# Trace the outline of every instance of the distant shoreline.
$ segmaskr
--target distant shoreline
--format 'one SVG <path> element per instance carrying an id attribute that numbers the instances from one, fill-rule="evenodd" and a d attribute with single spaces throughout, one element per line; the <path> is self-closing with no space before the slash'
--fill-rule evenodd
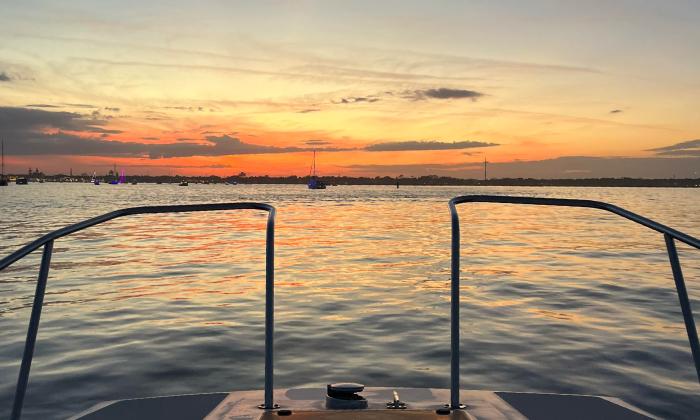
<path id="1" fill-rule="evenodd" d="M 417 177 L 357 177 L 333 176 L 319 177 L 328 185 L 384 185 L 395 186 L 398 181 L 398 186 L 493 186 L 568 187 L 642 187 L 685 188 L 700 188 L 700 178 L 668 179 L 622 178 L 541 179 L 529 178 L 502 178 L 485 180 L 444 177 L 432 175 Z M 234 176 L 230 177 L 208 176 L 163 176 L 133 175 L 127 177 L 127 183 L 135 182 L 140 183 L 177 183 L 184 181 L 195 184 L 199 183 L 220 184 L 304 184 L 308 183 L 308 177 L 289 176 L 283 177 L 261 176 Z M 35 173 L 30 176 L 26 175 L 6 175 L 13 184 L 16 177 L 28 178 L 30 182 L 82 182 L 89 183 L 93 177 L 85 174 L 69 176 L 64 174 L 46 175 L 39 173 Z M 115 177 L 106 176 L 97 178 L 102 182 L 107 183 Z"/>

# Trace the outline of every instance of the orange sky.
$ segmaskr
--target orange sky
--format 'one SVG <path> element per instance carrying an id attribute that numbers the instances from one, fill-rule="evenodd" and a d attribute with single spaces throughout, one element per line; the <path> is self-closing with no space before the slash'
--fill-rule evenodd
<path id="1" fill-rule="evenodd" d="M 696 146 L 682 152 L 653 150 L 699 138 L 700 58 L 695 50 L 700 40 L 696 10 L 680 4 L 665 5 L 663 14 L 650 5 L 610 5 L 606 2 L 573 6 L 534 2 L 525 9 L 517 2 L 499 5 L 401 2 L 365 7 L 331 2 L 258 3 L 152 5 L 106 2 L 102 5 L 41 1 L 10 6 L 0 19 L 0 135 L 6 140 L 8 170 L 23 171 L 29 166 L 49 171 L 106 172 L 115 163 L 133 173 L 232 174 L 307 175 L 313 148 L 319 149 L 320 174 L 372 175 L 408 167 L 415 176 L 438 165 L 479 165 L 485 158 L 494 163 L 547 160 L 570 156 L 641 158 L 700 157 Z M 474 172 L 456 172 L 454 176 L 474 176 Z M 116 142 L 133 144 L 131 150 Z M 224 138 L 215 145 L 211 137 Z"/>

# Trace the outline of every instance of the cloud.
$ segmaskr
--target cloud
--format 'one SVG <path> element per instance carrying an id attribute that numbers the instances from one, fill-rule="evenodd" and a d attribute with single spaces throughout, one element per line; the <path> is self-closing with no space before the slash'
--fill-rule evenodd
<path id="1" fill-rule="evenodd" d="M 613 109 L 615 110 L 611 110 L 609 113 L 611 114 L 622 113 L 623 111 L 619 109 Z"/>
<path id="2" fill-rule="evenodd" d="M 310 140 L 305 141 L 305 145 L 316 146 L 328 145 L 333 144 L 330 142 L 325 140 L 312 139 Z"/>
<path id="3" fill-rule="evenodd" d="M 7 107 L 0 107 L 0 137 L 6 138 L 8 152 L 14 155 L 64 155 L 87 156 L 147 157 L 154 159 L 176 157 L 211 156 L 305 152 L 313 150 L 312 148 L 292 147 L 280 147 L 247 143 L 229 135 L 210 135 L 203 140 L 181 139 L 176 143 L 157 143 L 137 141 L 120 141 L 105 139 L 104 135 L 121 133 L 123 131 L 105 128 L 106 120 L 71 112 L 58 112 L 35 109 Z M 339 151 L 348 149 L 326 148 L 316 148 L 320 151 Z M 103 137 L 95 136 L 100 133 Z"/>
<path id="4" fill-rule="evenodd" d="M 120 108 L 116 107 L 105 107 L 104 109 L 108 111 L 116 112 L 120 112 Z"/>
<path id="5" fill-rule="evenodd" d="M 440 87 L 442 88 L 420 89 L 397 91 L 384 91 L 377 94 L 365 96 L 355 96 L 343 97 L 336 101 L 331 101 L 333 104 L 372 103 L 377 102 L 385 98 L 396 97 L 415 101 L 422 100 L 436 99 L 440 100 L 459 99 L 468 99 L 475 101 L 484 96 L 486 94 L 472 90 L 448 88 Z"/>
<path id="6" fill-rule="evenodd" d="M 93 105 L 87 104 L 82 104 L 66 103 L 61 104 L 64 105 L 71 107 L 82 108 L 96 108 L 98 107 Z"/>
<path id="7" fill-rule="evenodd" d="M 0 72 L 0 82 L 8 82 L 12 80 L 12 78 L 4 72 Z"/>
<path id="8" fill-rule="evenodd" d="M 336 103 L 347 104 L 356 103 L 360 103 L 364 102 L 369 103 L 373 103 L 379 101 L 380 99 L 376 97 L 343 97 L 345 98 L 341 98 L 339 102 L 333 102 Z"/>
<path id="9" fill-rule="evenodd" d="M 371 151 L 375 151 L 379 152 L 386 151 L 409 151 L 432 150 L 442 150 L 463 149 L 481 147 L 487 147 L 496 146 L 499 144 L 477 141 L 456 141 L 452 142 L 432 141 L 401 141 L 399 142 L 392 142 L 378 143 L 367 146 L 364 150 Z"/>
<path id="10" fill-rule="evenodd" d="M 479 164 L 466 162 L 468 163 L 444 164 L 436 163 L 414 164 L 390 164 L 386 165 L 376 164 L 359 164 L 344 166 L 344 168 L 348 169 L 352 172 L 363 174 L 395 176 L 397 174 L 402 174 L 410 176 L 433 175 L 460 177 L 470 177 L 465 175 L 484 167 Z"/>
<path id="11" fill-rule="evenodd" d="M 34 108 L 60 108 L 60 106 L 48 104 L 29 104 L 25 106 L 27 107 Z"/>
<path id="12" fill-rule="evenodd" d="M 648 151 L 656 152 L 657 155 L 674 156 L 700 156 L 700 138 L 695 140 L 685 141 L 671 145 L 658 148 L 650 149 Z"/>
<path id="13" fill-rule="evenodd" d="M 207 136 L 205 143 L 186 142 L 151 145 L 147 147 L 149 157 L 153 159 L 162 158 L 197 156 L 216 156 L 231 155 L 254 154 L 268 154 L 301 152 L 313 150 L 308 148 L 292 147 L 282 147 L 252 144 L 244 142 L 237 138 L 227 135 L 219 136 Z M 319 149 L 329 151 L 337 151 L 341 149 Z"/>
<path id="14" fill-rule="evenodd" d="M 537 178 L 541 179 L 582 178 L 619 178 L 623 177 L 646 178 L 698 178 L 700 174 L 700 157 L 671 158 L 667 157 L 636 158 L 622 157 L 607 157 L 568 156 L 551 159 L 527 161 L 490 162 L 488 166 L 488 178 Z M 479 179 L 483 177 L 483 161 L 450 164 L 433 163 L 423 164 L 391 165 L 352 165 L 344 167 L 356 174 L 395 176 L 397 173 L 409 176 L 436 175 Z"/>
<path id="15" fill-rule="evenodd" d="M 470 99 L 474 101 L 485 95 L 483 93 L 471 90 L 446 88 L 437 88 L 433 89 L 417 90 L 411 92 L 409 96 L 416 100 L 431 99 Z"/>
<path id="16" fill-rule="evenodd" d="M 317 108 L 311 108 L 307 109 L 304 109 L 296 112 L 299 113 L 305 113 L 318 112 L 321 110 Z"/>
<path id="17" fill-rule="evenodd" d="M 72 112 L 61 112 L 49 111 L 41 109 L 34 109 L 10 107 L 0 107 L 0 130 L 7 133 L 15 133 L 20 134 L 30 132 L 41 132 L 46 129 L 73 131 L 98 132 L 99 133 L 115 131 L 113 130 L 107 130 L 101 127 L 107 121 L 97 118 L 88 118 L 84 115 Z M 34 108 L 54 108 L 54 105 L 37 104 L 32 106 Z"/>
<path id="18" fill-rule="evenodd" d="M 203 112 L 205 111 L 204 107 L 198 106 L 167 106 L 163 108 L 165 109 L 178 110 L 182 111 L 195 112 Z"/>

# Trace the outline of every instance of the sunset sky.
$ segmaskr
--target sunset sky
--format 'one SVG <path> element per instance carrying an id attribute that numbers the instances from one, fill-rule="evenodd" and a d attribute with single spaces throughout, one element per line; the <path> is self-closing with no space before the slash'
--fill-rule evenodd
<path id="1" fill-rule="evenodd" d="M 576 177 L 621 176 L 648 177 L 700 177 L 700 5 L 697 0 L 681 1 L 373 1 L 167 1 L 84 1 L 23 1 L 4 4 L 0 13 L 0 135 L 5 141 L 7 170 L 17 173 L 36 167 L 46 172 L 106 172 L 115 164 L 132 174 L 231 174 L 307 175 L 313 150 L 317 149 L 320 175 L 440 175 L 480 177 L 484 158 L 490 162 L 491 176 Z"/>

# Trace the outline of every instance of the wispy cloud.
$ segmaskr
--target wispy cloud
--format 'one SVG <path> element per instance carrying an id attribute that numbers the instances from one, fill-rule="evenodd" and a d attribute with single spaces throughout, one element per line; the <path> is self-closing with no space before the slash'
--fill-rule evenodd
<path id="1" fill-rule="evenodd" d="M 700 138 L 695 140 L 685 141 L 671 145 L 658 148 L 650 149 L 648 150 L 651 151 L 656 152 L 657 155 L 674 156 L 700 156 Z"/>
<path id="2" fill-rule="evenodd" d="M 405 99 L 414 101 L 435 99 L 436 100 L 451 100 L 468 99 L 474 101 L 486 96 L 484 93 L 473 90 L 442 87 L 436 88 L 396 91 L 388 90 L 371 95 L 355 96 L 347 96 L 330 102 L 337 104 L 374 103 L 383 99 L 394 98 Z"/>
<path id="3" fill-rule="evenodd" d="M 623 110 L 618 109 L 614 109 L 608 112 L 611 114 L 615 114 L 624 112 L 623 111 Z"/>
<path id="4" fill-rule="evenodd" d="M 304 142 L 306 145 L 313 146 L 320 146 L 333 144 L 329 141 L 317 139 L 312 139 Z"/>
<path id="5" fill-rule="evenodd" d="M 461 149 L 496 146 L 499 144 L 479 141 L 455 141 L 451 142 L 435 141 L 400 141 L 398 142 L 390 142 L 378 143 L 367 146 L 364 150 L 377 152 L 384 151 L 413 151 L 436 150 L 444 150 Z"/>
<path id="6" fill-rule="evenodd" d="M 358 97 L 344 97 L 339 100 L 339 101 L 333 103 L 345 104 L 360 103 L 364 102 L 367 103 L 371 103 L 376 102 L 380 100 L 378 97 L 373 96 L 363 97 L 365 96 L 362 96 Z"/>
<path id="7" fill-rule="evenodd" d="M 165 109 L 176 110 L 182 111 L 195 112 L 204 112 L 205 108 L 201 106 L 167 106 L 163 108 Z M 117 107 L 117 111 L 119 110 Z"/>
<path id="8" fill-rule="evenodd" d="M 471 90 L 448 88 L 435 88 L 433 89 L 417 90 L 410 92 L 408 96 L 416 100 L 431 99 L 470 99 L 474 101 L 484 96 L 483 93 Z"/>
<path id="9" fill-rule="evenodd" d="M 29 104 L 25 106 L 31 108 L 60 108 L 60 106 L 49 104 Z"/>
<path id="10" fill-rule="evenodd" d="M 65 103 L 61 104 L 69 107 L 80 108 L 97 108 L 97 106 L 89 104 L 73 103 Z"/>

